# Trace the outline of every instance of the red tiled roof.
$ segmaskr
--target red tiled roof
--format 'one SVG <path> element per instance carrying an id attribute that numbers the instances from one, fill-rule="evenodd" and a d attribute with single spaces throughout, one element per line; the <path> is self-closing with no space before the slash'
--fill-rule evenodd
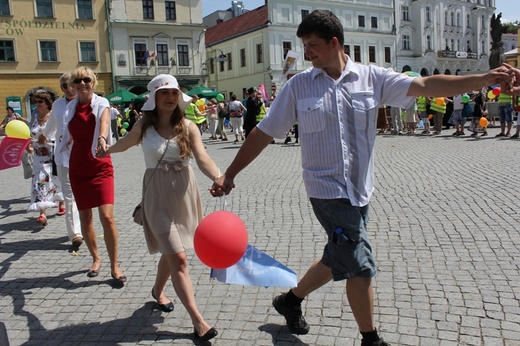
<path id="1" fill-rule="evenodd" d="M 266 25 L 268 21 L 268 13 L 267 6 L 264 5 L 254 10 L 252 10 L 232 19 L 225 21 L 210 28 L 206 31 L 205 40 L 207 46 L 210 46 L 215 43 L 220 41 L 253 31 Z"/>

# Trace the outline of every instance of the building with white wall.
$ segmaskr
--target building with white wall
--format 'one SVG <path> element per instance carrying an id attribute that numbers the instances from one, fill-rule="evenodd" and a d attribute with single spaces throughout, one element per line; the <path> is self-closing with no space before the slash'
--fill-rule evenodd
<path id="1" fill-rule="evenodd" d="M 186 90 L 201 84 L 204 77 L 201 73 L 201 66 L 204 60 L 204 35 L 205 29 L 202 23 L 201 0 L 154 1 L 130 0 L 111 0 L 109 8 L 110 17 L 109 26 L 109 33 L 112 55 L 113 74 L 115 89 L 123 88 L 138 94 L 146 91 L 146 85 L 156 74 L 167 73 L 174 75 L 178 80 L 182 88 Z"/>
<path id="2" fill-rule="evenodd" d="M 410 69 L 424 75 L 439 74 L 455 74 L 463 72 L 472 72 L 485 71 L 489 69 L 489 58 L 491 46 L 490 29 L 490 20 L 495 9 L 495 0 L 398 0 L 395 12 L 397 41 L 397 70 Z"/>
<path id="3" fill-rule="evenodd" d="M 317 9 L 328 9 L 334 12 L 342 22 L 345 30 L 345 51 L 354 61 L 366 64 L 375 64 L 387 67 L 396 67 L 396 38 L 393 32 L 393 0 L 323 1 L 296 1 L 266 0 L 266 5 L 224 22 L 208 29 L 206 35 L 206 62 L 209 85 L 226 94 L 234 93 L 241 98 L 247 88 L 264 83 L 268 89 L 280 89 L 278 78 L 282 73 L 282 66 L 286 55 L 289 50 L 302 54 L 292 73 L 299 73 L 312 65 L 304 57 L 304 50 L 300 39 L 295 36 L 299 24 L 304 16 Z"/>

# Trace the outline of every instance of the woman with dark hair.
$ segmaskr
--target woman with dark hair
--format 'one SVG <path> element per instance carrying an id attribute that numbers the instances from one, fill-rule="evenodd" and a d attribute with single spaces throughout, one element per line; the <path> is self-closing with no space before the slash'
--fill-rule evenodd
<path id="1" fill-rule="evenodd" d="M 112 277 L 119 286 L 128 280 L 120 269 L 118 262 L 118 233 L 114 218 L 114 184 L 113 167 L 110 157 L 102 158 L 96 158 L 96 151 L 106 149 L 112 139 L 110 125 L 110 108 L 108 100 L 95 94 L 94 90 L 97 84 L 97 79 L 93 71 L 87 67 L 81 66 L 72 71 L 68 84 L 72 86 L 76 93 L 77 97 L 67 104 L 64 116 L 65 126 L 62 141 L 69 144 L 64 146 L 62 150 L 70 150 L 69 169 L 69 178 L 79 213 L 82 234 L 93 260 L 92 264 L 87 273 L 87 277 L 98 277 L 101 265 L 101 261 L 98 251 L 97 239 L 93 223 L 93 208 L 97 208 L 103 229 L 104 239 L 109 257 Z"/>
<path id="2" fill-rule="evenodd" d="M 56 201 L 60 201 L 60 207 L 64 207 L 64 204 L 58 177 L 53 175 L 52 162 L 53 164 L 53 149 L 54 143 L 53 139 L 43 144 L 38 143 L 38 137 L 41 135 L 47 124 L 52 107 L 53 101 L 49 93 L 43 90 L 40 90 L 34 93 L 34 102 L 36 106 L 36 110 L 33 122 L 30 127 L 32 140 L 27 149 L 29 153 L 33 153 L 33 175 L 31 189 L 31 202 L 27 210 L 29 212 L 40 212 L 36 222 L 44 226 L 47 225 L 46 208 L 52 208 L 56 207 Z"/>
<path id="3" fill-rule="evenodd" d="M 13 120 L 20 120 L 24 122 L 28 125 L 31 123 L 15 112 L 13 108 L 9 106 L 6 107 L 7 114 L 6 116 L 0 125 L 0 130 L 3 130 L 8 123 Z M 4 133 L 0 133 L 1 136 Z"/>
<path id="4" fill-rule="evenodd" d="M 152 297 L 157 300 L 163 312 L 173 311 L 173 303 L 166 298 L 164 290 L 169 277 L 180 300 L 190 315 L 194 328 L 194 335 L 196 340 L 210 340 L 218 334 L 203 318 L 196 305 L 192 283 L 189 274 L 186 250 L 193 248 L 193 239 L 196 228 L 202 218 L 202 209 L 200 195 L 193 171 L 190 165 L 190 159 L 193 155 L 201 172 L 214 181 L 220 176 L 220 171 L 204 149 L 200 132 L 197 126 L 185 117 L 184 112 L 192 98 L 182 92 L 175 77 L 165 74 L 154 77 L 148 84 L 149 98 L 143 106 L 144 116 L 134 126 L 130 133 L 106 150 L 97 151 L 100 158 L 109 153 L 122 152 L 140 143 L 144 154 L 146 169 L 143 181 L 142 199 L 143 217 L 143 226 L 148 247 L 150 254 L 161 252 L 155 283 L 152 289 Z"/>

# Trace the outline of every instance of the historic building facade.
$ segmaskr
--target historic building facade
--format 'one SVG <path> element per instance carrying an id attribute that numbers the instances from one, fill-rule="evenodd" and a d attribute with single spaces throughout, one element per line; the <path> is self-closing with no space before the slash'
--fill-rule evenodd
<path id="1" fill-rule="evenodd" d="M 422 75 L 443 74 L 452 74 L 485 71 L 489 69 L 489 56 L 491 47 L 490 30 L 490 20 L 495 9 L 495 0 L 452 0 L 448 1 L 440 0 L 400 0 L 396 2 L 395 16 L 397 41 L 397 70 L 412 70 L 418 72 Z"/>
<path id="2" fill-rule="evenodd" d="M 341 20 L 345 30 L 345 41 L 344 50 L 354 61 L 366 64 L 375 64 L 386 67 L 396 67 L 396 37 L 393 31 L 393 0 L 381 0 L 376 3 L 372 1 L 322 1 L 318 3 L 311 1 L 293 1 L 265 0 L 267 4 L 209 28 L 206 35 L 208 76 L 210 85 L 225 93 L 233 93 L 242 98 L 246 88 L 264 83 L 268 90 L 274 91 L 280 88 L 281 84 L 277 79 L 283 72 L 283 64 L 287 53 L 291 51 L 302 54 L 292 73 L 298 73 L 311 66 L 311 62 L 305 59 L 303 46 L 300 39 L 294 35 L 303 17 L 316 9 L 327 8 L 334 12 Z"/>
<path id="3" fill-rule="evenodd" d="M 1 0 L 0 5 L 0 104 L 10 105 L 28 118 L 33 108 L 32 95 L 35 90 L 44 89 L 56 97 L 62 96 L 59 85 L 59 78 L 62 74 L 82 65 L 90 67 L 97 75 L 100 82 L 96 91 L 103 95 L 111 92 L 111 77 L 107 28 L 105 1 L 101 0 L 86 1 L 82 0 Z"/>
<path id="4" fill-rule="evenodd" d="M 205 29 L 202 23 L 202 14 L 201 1 L 197 0 L 164 1 L 140 0 L 111 0 L 109 10 L 110 14 L 109 33 L 111 45 L 113 74 L 115 89 L 126 89 L 136 94 L 146 92 L 147 83 L 157 74 L 168 73 L 175 76 L 183 89 L 188 90 L 202 83 L 204 77 L 201 72 L 204 55 L 205 44 L 204 37 Z"/>

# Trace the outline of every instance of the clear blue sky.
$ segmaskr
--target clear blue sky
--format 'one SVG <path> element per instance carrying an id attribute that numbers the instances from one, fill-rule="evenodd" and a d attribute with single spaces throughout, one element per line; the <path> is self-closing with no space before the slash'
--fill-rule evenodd
<path id="1" fill-rule="evenodd" d="M 218 10 L 225 10 L 231 7 L 232 0 L 202 0 L 202 13 L 203 17 L 214 12 Z M 255 9 L 265 4 L 265 0 L 242 0 L 244 7 L 249 10 Z M 517 1 L 519 0 L 512 0 Z"/>
<path id="2" fill-rule="evenodd" d="M 516 21 L 520 21 L 520 4 L 519 0 L 496 0 L 496 9 L 495 13 L 499 13 L 502 12 L 502 16 L 501 21 L 503 23 L 507 21 L 512 22 Z"/>
<path id="3" fill-rule="evenodd" d="M 497 8 L 496 13 L 502 12 L 502 22 L 509 21 L 520 21 L 520 0 L 496 0 L 496 4 Z M 231 7 L 231 0 L 202 0 L 202 7 L 203 17 L 217 10 L 223 10 L 227 9 Z M 266 2 L 263 0 L 242 0 L 245 8 L 249 10 L 255 9 L 261 6 Z"/>

